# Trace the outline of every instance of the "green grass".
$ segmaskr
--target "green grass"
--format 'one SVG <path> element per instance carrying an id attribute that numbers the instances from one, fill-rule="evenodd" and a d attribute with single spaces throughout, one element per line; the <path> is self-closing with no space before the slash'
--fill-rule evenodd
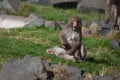
<path id="1" fill-rule="evenodd" d="M 75 66 L 85 70 L 85 73 L 96 74 L 101 74 L 105 67 L 106 71 L 105 74 L 110 74 L 114 75 L 120 72 L 120 62 L 119 64 L 120 58 L 120 50 L 113 50 L 109 44 L 110 40 L 109 39 L 101 38 L 83 37 L 83 43 L 87 49 L 88 53 L 88 55 L 86 61 L 83 63 L 74 62 L 70 61 L 66 61 L 61 58 L 55 57 L 56 56 L 46 54 L 46 49 L 49 48 L 56 46 L 60 44 L 59 34 L 60 30 L 54 30 L 49 28 L 45 28 L 43 27 L 39 29 L 38 29 L 34 26 L 30 27 L 23 28 L 9 29 L 0 29 L 0 67 L 2 67 L 2 63 L 12 58 L 22 58 L 26 55 L 28 55 L 37 56 L 48 60 L 52 62 L 50 63 L 61 63 L 66 65 Z M 59 21 L 67 21 L 70 16 L 75 15 L 80 16 L 82 19 L 84 23 L 89 20 L 94 19 L 103 18 L 104 16 L 103 14 L 97 13 L 79 13 L 74 9 L 63 10 L 63 9 L 54 8 L 50 6 L 49 7 L 36 5 L 34 4 L 30 4 L 26 3 L 23 7 L 28 6 L 30 7 L 25 8 L 23 12 L 20 11 L 20 12 L 15 15 L 22 15 L 27 16 L 32 12 L 36 12 L 40 14 L 44 19 Z M 28 8 L 29 10 L 29 11 L 27 10 Z M 13 14 L 12 12 L 11 14 Z"/>
<path id="2" fill-rule="evenodd" d="M 54 8 L 51 6 L 42 6 L 34 4 L 26 3 L 22 3 L 20 9 L 18 13 L 8 12 L 8 13 L 16 15 L 28 16 L 30 13 L 39 13 L 44 19 L 58 21 L 67 21 L 69 17 L 74 15 L 78 16 L 82 18 L 83 22 L 85 22 L 92 19 L 99 19 L 104 18 L 104 15 L 103 14 L 95 13 L 96 12 L 90 13 L 78 13 L 76 9 L 74 8 L 70 9 L 66 9 L 66 10 L 58 8 Z"/>
<path id="3" fill-rule="evenodd" d="M 22 58 L 26 55 L 38 56 L 45 59 L 49 60 L 53 63 L 61 63 L 66 65 L 75 66 L 76 66 L 85 70 L 87 74 L 88 73 L 94 73 L 99 74 L 103 67 L 108 68 L 110 67 L 111 70 L 111 67 L 116 69 L 119 73 L 120 69 L 119 68 L 120 64 L 119 62 L 120 60 L 120 51 L 112 50 L 109 44 L 109 40 L 108 39 L 92 38 L 88 37 L 84 37 L 83 42 L 83 43 L 87 49 L 89 54 L 88 55 L 86 61 L 83 63 L 79 63 L 75 62 L 75 63 L 70 61 L 66 61 L 61 58 L 55 57 L 56 56 L 46 54 L 46 52 L 45 52 L 47 48 L 50 48 L 60 44 L 59 35 L 60 30 L 54 30 L 49 28 L 45 28 L 37 29 L 34 27 L 29 27 L 27 28 L 20 28 L 7 30 L 3 29 L 0 29 L 0 62 L 2 66 L 2 63 L 9 59 L 14 58 Z M 113 73 L 108 73 L 111 74 Z"/>

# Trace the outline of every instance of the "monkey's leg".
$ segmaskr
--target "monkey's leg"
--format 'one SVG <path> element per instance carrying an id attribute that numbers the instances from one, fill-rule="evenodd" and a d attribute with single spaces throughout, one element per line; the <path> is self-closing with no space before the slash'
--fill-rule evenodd
<path id="1" fill-rule="evenodd" d="M 82 45 L 81 44 L 81 48 L 75 52 L 75 56 L 79 62 L 84 62 L 87 55 L 87 51 L 85 47 Z"/>
<path id="2" fill-rule="evenodd" d="M 59 55 L 59 57 L 64 58 L 66 60 L 72 60 L 74 63 L 76 60 L 74 57 L 74 56 L 69 55 L 65 53 L 63 53 Z"/>
<path id="3" fill-rule="evenodd" d="M 118 18 L 119 13 L 118 15 L 118 13 L 119 9 L 118 11 L 118 6 L 116 5 L 114 5 L 113 12 L 114 24 L 114 26 L 113 26 L 115 30 L 119 30 L 119 26 L 118 21 L 119 21 Z"/>
<path id="4" fill-rule="evenodd" d="M 108 23 L 110 19 L 112 6 L 112 0 L 106 0 L 105 13 L 105 17 L 106 15 L 105 19 L 105 23 Z"/>

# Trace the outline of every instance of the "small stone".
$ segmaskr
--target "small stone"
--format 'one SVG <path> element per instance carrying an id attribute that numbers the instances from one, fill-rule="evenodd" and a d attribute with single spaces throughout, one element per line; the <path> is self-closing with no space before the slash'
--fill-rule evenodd
<path id="1" fill-rule="evenodd" d="M 115 49 L 120 49 L 120 42 L 116 41 L 117 40 L 112 40 L 110 43 L 111 46 Z"/>

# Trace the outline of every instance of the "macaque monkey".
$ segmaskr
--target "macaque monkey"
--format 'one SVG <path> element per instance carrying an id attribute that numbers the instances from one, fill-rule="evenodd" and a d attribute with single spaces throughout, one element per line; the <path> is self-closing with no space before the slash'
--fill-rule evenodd
<path id="1" fill-rule="evenodd" d="M 62 31 L 61 29 L 60 35 L 61 43 L 61 47 L 65 49 L 66 51 L 67 49 L 67 54 L 70 55 L 75 56 L 75 52 L 78 51 L 78 56 L 76 58 L 80 60 L 81 63 L 81 59 L 82 60 L 85 60 L 83 59 L 82 58 L 81 50 L 80 52 L 81 48 L 82 38 L 82 20 L 78 17 L 74 16 L 70 18 L 70 19 L 63 29 Z"/>
<path id="2" fill-rule="evenodd" d="M 78 49 L 75 53 L 74 52 L 75 56 L 67 54 L 66 55 L 67 52 L 68 51 L 63 48 L 59 46 L 57 46 L 46 50 L 46 53 L 60 57 L 66 60 L 72 60 L 74 62 L 78 60 L 74 57 L 77 57 L 78 55 L 78 51 L 79 53 Z M 82 44 L 81 48 L 80 52 L 81 50 L 81 54 L 82 58 L 81 62 L 85 60 L 87 53 L 85 48 Z"/>
<path id="3" fill-rule="evenodd" d="M 105 21 L 107 24 L 110 20 L 111 16 L 113 17 L 114 21 L 114 27 L 115 29 L 119 29 L 120 27 L 119 23 L 118 25 L 119 21 L 118 23 L 118 19 L 120 16 L 120 0 L 106 0 L 105 14 L 106 16 Z"/>
<path id="4" fill-rule="evenodd" d="M 66 55 L 67 51 L 59 46 L 57 46 L 46 50 L 46 53 L 60 57 L 65 59 L 66 60 L 73 60 L 71 61 L 75 62 L 75 60 L 74 56 L 72 56 L 67 54 Z"/>

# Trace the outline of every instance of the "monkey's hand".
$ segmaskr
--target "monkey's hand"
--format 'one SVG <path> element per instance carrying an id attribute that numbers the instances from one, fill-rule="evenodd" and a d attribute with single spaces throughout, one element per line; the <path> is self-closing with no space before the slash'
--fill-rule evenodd
<path id="1" fill-rule="evenodd" d="M 77 50 L 77 48 L 72 47 L 67 53 L 67 54 L 72 55 L 74 55 Z"/>
<path id="2" fill-rule="evenodd" d="M 69 50 L 72 48 L 68 45 L 70 44 L 63 44 L 65 45 L 60 45 L 60 47 L 68 51 Z"/>
<path id="3" fill-rule="evenodd" d="M 60 45 L 60 47 L 66 49 L 66 46 L 64 45 Z"/>

